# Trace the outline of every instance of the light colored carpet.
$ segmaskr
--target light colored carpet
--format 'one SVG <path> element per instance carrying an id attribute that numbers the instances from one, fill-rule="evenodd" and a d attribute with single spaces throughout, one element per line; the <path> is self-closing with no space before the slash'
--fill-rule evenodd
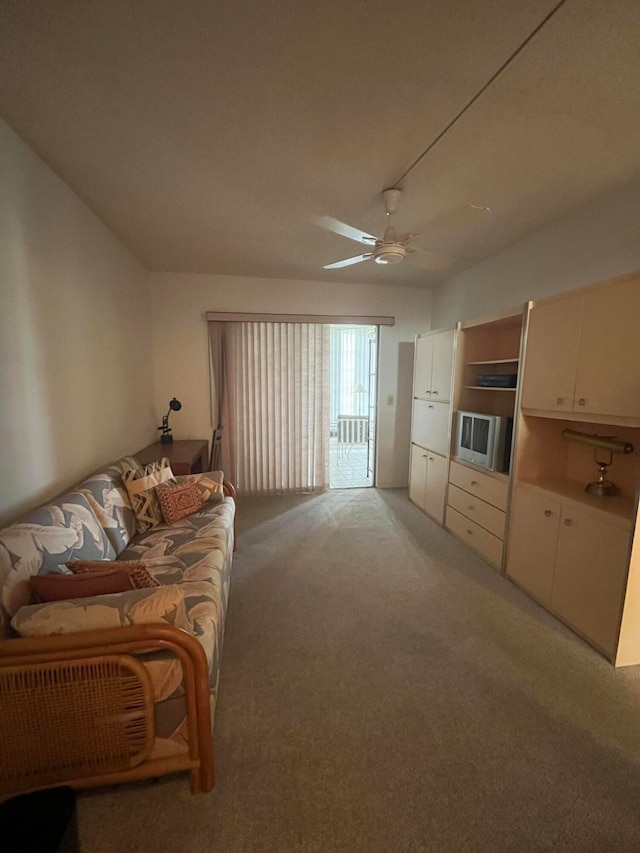
<path id="1" fill-rule="evenodd" d="M 215 734 L 218 785 L 210 795 L 190 796 L 185 776 L 80 795 L 79 824 L 84 853 L 135 851 L 364 851 L 576 851 L 640 851 L 640 668 L 617 670 L 408 502 L 406 491 L 334 491 L 318 497 L 253 499 L 239 502 L 240 547 L 235 557 Z"/>

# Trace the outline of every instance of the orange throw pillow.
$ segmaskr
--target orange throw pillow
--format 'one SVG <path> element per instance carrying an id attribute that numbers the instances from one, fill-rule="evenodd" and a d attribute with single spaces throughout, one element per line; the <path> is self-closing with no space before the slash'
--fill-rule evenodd
<path id="1" fill-rule="evenodd" d="M 71 561 L 65 564 L 74 575 L 79 575 L 91 573 L 100 573 L 106 570 L 116 570 L 128 575 L 134 588 L 138 589 L 154 587 L 160 586 L 160 584 L 149 572 L 143 562 L 139 561 L 100 561 L 78 560 L 76 561 Z"/>
<path id="2" fill-rule="evenodd" d="M 161 508 L 164 519 L 167 524 L 172 524 L 179 520 L 192 514 L 201 508 L 203 503 L 201 494 L 197 487 L 191 483 L 184 483 L 179 485 L 165 484 L 156 487 L 156 492 Z"/>
<path id="3" fill-rule="evenodd" d="M 71 599 L 124 592 L 135 588 L 132 581 L 127 573 L 119 570 L 110 569 L 88 575 L 72 575 L 57 573 L 32 576 L 29 581 L 32 591 L 38 600 L 43 603 Z"/>

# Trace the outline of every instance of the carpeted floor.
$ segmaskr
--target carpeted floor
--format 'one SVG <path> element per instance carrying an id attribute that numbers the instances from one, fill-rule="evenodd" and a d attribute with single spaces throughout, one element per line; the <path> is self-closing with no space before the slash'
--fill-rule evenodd
<path id="1" fill-rule="evenodd" d="M 510 851 L 638 852 L 640 848 L 640 668 L 617 670 L 408 502 L 406 491 L 363 489 L 331 492 L 318 497 L 251 499 L 239 503 L 240 548 L 235 556 L 215 735 L 218 786 L 210 795 L 191 796 L 184 776 L 79 795 L 79 822 L 83 853 L 256 851 Z"/>

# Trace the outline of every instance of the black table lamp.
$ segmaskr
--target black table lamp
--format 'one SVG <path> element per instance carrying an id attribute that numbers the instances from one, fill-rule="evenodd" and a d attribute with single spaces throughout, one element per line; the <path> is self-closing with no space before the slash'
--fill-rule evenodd
<path id="1" fill-rule="evenodd" d="M 169 404 L 169 409 L 166 415 L 163 416 L 162 421 L 162 425 L 157 429 L 162 431 L 160 439 L 161 443 L 171 443 L 173 439 L 168 423 L 171 411 L 178 411 L 182 408 L 182 404 L 174 396 Z"/>

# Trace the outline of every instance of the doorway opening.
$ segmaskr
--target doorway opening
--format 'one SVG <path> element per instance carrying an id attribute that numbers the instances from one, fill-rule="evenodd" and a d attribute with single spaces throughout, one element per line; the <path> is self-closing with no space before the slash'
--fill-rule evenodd
<path id="1" fill-rule="evenodd" d="M 375 481 L 376 398 L 378 327 L 362 325 L 332 325 L 330 329 L 330 489 L 372 487 Z"/>

